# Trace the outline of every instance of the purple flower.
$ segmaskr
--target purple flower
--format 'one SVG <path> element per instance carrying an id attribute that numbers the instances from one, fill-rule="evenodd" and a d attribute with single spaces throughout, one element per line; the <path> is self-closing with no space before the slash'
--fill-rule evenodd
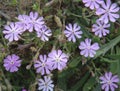
<path id="1" fill-rule="evenodd" d="M 80 31 L 80 26 L 79 26 L 75 23 L 76 24 L 71 25 L 73 24 L 69 24 L 66 26 L 66 30 L 64 32 L 65 36 L 69 39 L 67 40 L 70 41 L 76 42 L 76 38 L 81 38 L 82 31 Z"/>
<path id="2" fill-rule="evenodd" d="M 98 51 L 99 47 L 98 43 L 95 43 L 91 45 L 91 39 L 87 39 L 89 38 L 85 39 L 85 42 L 82 41 L 79 46 L 80 51 L 81 50 L 80 54 L 85 56 L 86 57 L 90 56 L 88 57 L 94 57 L 95 53 L 96 55 L 96 51 L 97 49 Z"/>
<path id="3" fill-rule="evenodd" d="M 18 18 L 19 21 L 15 23 L 19 25 L 18 26 L 22 28 L 23 32 L 27 30 L 28 28 L 28 24 L 30 21 L 30 20 L 29 16 L 25 15 L 19 15 Z"/>
<path id="4" fill-rule="evenodd" d="M 50 39 L 48 37 L 52 35 L 52 33 L 50 29 L 49 29 L 44 25 L 39 32 L 38 30 L 37 33 L 37 37 L 41 37 L 39 38 L 43 41 L 48 41 Z"/>
<path id="5" fill-rule="evenodd" d="M 38 82 L 39 80 L 38 85 L 39 85 L 38 90 L 47 91 L 53 91 L 54 87 L 54 86 L 53 82 L 49 76 L 44 76 L 44 79 L 39 79 Z"/>
<path id="6" fill-rule="evenodd" d="M 115 91 L 115 88 L 118 88 L 117 82 L 118 84 L 119 80 L 119 79 L 117 75 L 114 75 L 110 72 L 106 72 L 105 75 L 100 77 L 101 82 L 100 82 L 102 86 L 102 89 L 106 91 L 111 91 L 109 90 L 114 91 Z"/>
<path id="7" fill-rule="evenodd" d="M 48 54 L 48 61 L 49 63 L 53 68 L 54 69 L 62 70 L 63 69 L 66 67 L 66 64 L 68 60 L 68 56 L 60 50 L 54 50 Z"/>
<path id="8" fill-rule="evenodd" d="M 37 12 L 33 13 L 34 12 L 30 12 L 29 18 L 30 16 L 30 22 L 28 24 L 28 28 L 29 32 L 32 32 L 34 30 L 39 31 L 40 29 L 41 28 L 42 28 L 45 23 L 43 17 L 39 17 Z"/>
<path id="9" fill-rule="evenodd" d="M 85 6 L 88 7 L 93 10 L 94 9 L 96 9 L 100 7 L 100 4 L 104 3 L 103 2 L 103 0 L 82 0 L 83 2 L 84 4 L 85 2 Z"/>
<path id="10" fill-rule="evenodd" d="M 24 87 L 22 90 L 23 91 L 27 91 Z"/>
<path id="11" fill-rule="evenodd" d="M 9 40 L 11 42 L 15 40 L 16 41 L 18 41 L 20 37 L 19 35 L 21 35 L 23 31 L 21 31 L 21 29 L 17 24 L 13 23 L 9 24 L 11 25 L 7 25 L 3 28 L 5 28 L 5 30 L 3 30 L 4 35 L 5 33 L 5 38 Z"/>
<path id="12" fill-rule="evenodd" d="M 110 27 L 110 24 L 106 23 L 102 22 L 104 21 L 97 20 L 95 25 L 94 23 L 93 25 L 92 28 L 93 26 L 92 31 L 95 32 L 95 35 L 101 37 L 106 36 L 108 33 L 109 35 L 109 31 L 110 30 L 106 29 Z"/>
<path id="13" fill-rule="evenodd" d="M 21 65 L 21 61 L 19 57 L 20 56 L 18 56 L 14 54 L 10 55 L 8 55 L 4 60 L 4 66 L 7 71 L 14 72 L 18 71 L 18 67 L 22 66 Z"/>
<path id="14" fill-rule="evenodd" d="M 98 20 L 101 20 L 105 22 L 106 23 L 110 22 L 109 21 L 113 22 L 117 21 L 115 20 L 118 19 L 120 16 L 118 13 L 120 8 L 118 7 L 116 3 L 113 3 L 112 5 L 111 0 L 106 0 L 106 4 L 105 2 L 101 4 L 102 7 L 97 9 L 96 12 L 97 15 L 101 15 L 100 19 Z"/>
<path id="15" fill-rule="evenodd" d="M 35 61 L 34 67 L 36 68 L 36 72 L 39 73 L 43 74 L 42 75 L 46 74 L 50 74 L 50 72 L 52 69 L 50 65 L 47 61 L 47 56 L 45 55 L 39 55 L 39 60 Z"/>

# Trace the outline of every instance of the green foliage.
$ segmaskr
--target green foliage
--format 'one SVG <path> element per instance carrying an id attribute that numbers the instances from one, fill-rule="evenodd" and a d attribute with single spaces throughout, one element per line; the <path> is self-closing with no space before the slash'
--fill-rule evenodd
<path id="1" fill-rule="evenodd" d="M 98 50 L 96 55 L 95 58 L 96 58 L 103 54 L 104 56 L 105 53 L 116 45 L 118 45 L 116 44 L 120 42 L 120 36 L 119 36 L 115 38 L 108 43 L 102 46 L 100 50 Z"/>
<path id="2" fill-rule="evenodd" d="M 72 0 L 75 2 L 80 2 L 82 0 Z"/>
<path id="3" fill-rule="evenodd" d="M 18 1 L 16 0 L 11 0 L 11 5 L 17 5 L 18 3 Z"/>
<path id="4" fill-rule="evenodd" d="M 31 91 L 37 91 L 37 80 L 42 77 L 41 76 L 40 74 L 36 74 L 35 70 L 33 66 L 34 64 L 34 60 L 38 58 L 39 54 L 47 54 L 53 49 L 60 49 L 66 53 L 69 57 L 69 62 L 67 63 L 67 67 L 63 70 L 62 71 L 58 71 L 56 70 L 52 72 L 52 76 L 55 86 L 55 91 L 101 91 L 101 86 L 99 82 L 99 77 L 107 71 L 111 71 L 113 74 L 117 74 L 120 79 L 120 19 L 118 19 L 118 21 L 114 23 L 110 23 L 110 33 L 107 37 L 100 38 L 94 35 L 92 31 L 92 24 L 94 24 L 99 17 L 95 15 L 95 11 L 85 7 L 81 0 L 1 0 L 4 2 L 0 2 L 1 9 L 3 7 L 0 11 L 4 11 L 4 13 L 9 15 L 11 19 L 11 20 L 7 19 L 4 15 L 0 16 L 0 91 L 20 91 L 24 87 L 30 90 Z M 21 14 L 21 11 L 26 14 L 27 14 L 31 11 L 33 11 L 37 12 L 42 16 L 45 18 L 46 25 L 52 30 L 52 36 L 48 42 L 44 42 L 42 41 L 37 37 L 35 32 L 29 33 L 30 32 L 25 32 L 21 37 L 20 41 L 10 43 L 4 38 L 4 34 L 2 32 L 4 28 L 4 25 L 9 23 L 10 22 L 15 22 L 16 20 L 17 15 Z M 100 50 L 98 50 L 94 58 L 86 58 L 80 55 L 80 51 L 78 47 L 81 41 L 82 41 L 86 38 L 91 38 L 93 43 L 94 42 L 98 42 L 100 46 Z M 8 55 L 13 53 L 19 55 L 22 60 L 22 65 L 19 70 L 19 71 L 15 73 L 11 73 L 5 70 L 3 66 L 3 59 Z M 81 39 L 77 39 L 76 43 L 69 42 L 63 33 L 66 24 L 68 24 L 69 23 L 76 23 L 80 26 L 83 33 Z M 20 1 L 30 1 L 26 3 L 28 4 L 20 4 Z M 9 14 L 13 8 L 16 9 L 12 12 L 12 16 Z M 117 90 L 119 91 L 120 87 Z M 13 18 L 14 15 L 15 18 Z M 21 48 L 24 47 L 26 48 Z"/>
<path id="5" fill-rule="evenodd" d="M 84 84 L 83 91 L 88 91 L 92 90 L 92 89 L 96 83 L 95 77 L 90 77 L 92 78 L 89 78 L 85 85 Z"/>
<path id="6" fill-rule="evenodd" d="M 32 8 L 34 9 L 32 10 L 38 11 L 39 7 L 39 3 L 34 3 L 36 4 L 33 4 Z"/>
<path id="7" fill-rule="evenodd" d="M 77 91 L 81 90 L 82 87 L 86 80 L 87 78 L 88 80 L 89 73 L 87 72 L 84 77 L 80 78 L 82 79 L 78 81 L 69 91 Z"/>

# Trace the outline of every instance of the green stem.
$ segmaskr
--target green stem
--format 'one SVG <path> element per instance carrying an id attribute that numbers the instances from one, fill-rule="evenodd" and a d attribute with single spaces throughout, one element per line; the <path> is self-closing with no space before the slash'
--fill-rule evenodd
<path id="1" fill-rule="evenodd" d="M 73 16 L 80 17 L 80 18 L 84 16 L 82 16 L 72 13 L 68 13 Z"/>

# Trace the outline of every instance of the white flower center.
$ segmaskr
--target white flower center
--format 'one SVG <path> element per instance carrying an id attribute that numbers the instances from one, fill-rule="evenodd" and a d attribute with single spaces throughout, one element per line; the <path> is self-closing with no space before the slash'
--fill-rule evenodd
<path id="1" fill-rule="evenodd" d="M 106 13 L 109 13 L 111 11 L 108 9 L 106 9 Z"/>
<path id="2" fill-rule="evenodd" d="M 44 35 L 45 34 L 44 31 L 41 31 L 41 35 Z"/>
<path id="3" fill-rule="evenodd" d="M 14 63 L 13 59 L 10 63 L 10 64 L 14 64 Z"/>
<path id="4" fill-rule="evenodd" d="M 58 57 L 56 57 L 56 62 L 60 62 L 60 58 Z"/>
<path id="5" fill-rule="evenodd" d="M 100 29 L 103 30 L 103 26 L 100 26 Z"/>
<path id="6" fill-rule="evenodd" d="M 12 32 L 10 33 L 13 33 L 17 30 L 14 29 L 10 31 Z"/>
<path id="7" fill-rule="evenodd" d="M 35 24 L 36 22 L 35 18 L 34 20 L 33 18 L 31 21 L 32 24 Z"/>
<path id="8" fill-rule="evenodd" d="M 48 82 L 45 82 L 45 86 L 47 87 L 48 86 Z"/>
<path id="9" fill-rule="evenodd" d="M 106 82 L 110 85 L 112 83 L 111 80 L 109 80 Z"/>
<path id="10" fill-rule="evenodd" d="M 90 48 L 91 50 L 91 46 L 87 46 L 88 51 Z"/>
<path id="11" fill-rule="evenodd" d="M 75 32 L 73 28 L 72 31 L 73 35 Z"/>
<path id="12" fill-rule="evenodd" d="M 45 67 L 46 64 L 44 63 L 42 63 L 42 67 Z"/>

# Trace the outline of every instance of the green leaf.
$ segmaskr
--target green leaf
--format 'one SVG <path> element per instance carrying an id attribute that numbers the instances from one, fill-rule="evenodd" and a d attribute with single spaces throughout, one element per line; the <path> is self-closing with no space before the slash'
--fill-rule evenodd
<path id="1" fill-rule="evenodd" d="M 32 7 L 34 11 L 35 10 L 38 11 L 39 9 L 39 3 L 34 3 Z"/>
<path id="2" fill-rule="evenodd" d="M 6 53 L 4 51 L 5 49 L 1 43 L 0 44 L 0 64 L 3 60 L 3 59 L 6 55 Z"/>
<path id="3" fill-rule="evenodd" d="M 82 0 L 73 0 L 73 2 L 80 2 Z"/>
<path id="4" fill-rule="evenodd" d="M 93 87 L 96 83 L 95 77 L 91 77 L 86 83 L 83 88 L 83 91 L 88 91 L 92 90 Z"/>
<path id="5" fill-rule="evenodd" d="M 89 77 L 89 73 L 88 71 L 85 75 L 85 76 L 82 77 L 81 80 L 80 80 L 69 90 L 67 91 L 78 91 L 79 90 L 80 91 L 79 88 L 82 88 L 83 85 L 88 78 Z"/>
<path id="6" fill-rule="evenodd" d="M 16 0 L 12 0 L 11 3 L 13 5 L 17 5 L 18 3 L 18 1 Z"/>
<path id="7" fill-rule="evenodd" d="M 101 87 L 99 83 L 94 89 L 93 91 L 101 91 Z"/>
<path id="8" fill-rule="evenodd" d="M 119 62 L 120 60 L 117 60 L 117 61 L 110 64 L 110 71 L 114 74 L 118 72 L 119 70 L 120 63 Z"/>
<path id="9" fill-rule="evenodd" d="M 108 43 L 104 45 L 99 49 L 101 50 L 98 50 L 94 58 L 96 58 L 103 54 L 103 55 L 109 50 L 113 47 L 118 43 L 120 42 L 120 34 L 119 36 L 115 38 Z"/>
<path id="10" fill-rule="evenodd" d="M 58 84 L 57 84 L 59 88 L 63 90 L 64 91 L 66 91 L 67 87 L 67 85 L 66 78 L 64 76 L 63 78 L 59 78 L 58 80 Z"/>
<path id="11" fill-rule="evenodd" d="M 112 59 L 113 59 L 117 60 L 115 62 L 110 64 L 110 70 L 113 74 L 117 74 L 120 78 L 120 47 L 117 46 L 116 49 L 116 54 L 108 56 Z M 119 84 L 120 84 L 120 83 L 119 82 Z"/>
<path id="12" fill-rule="evenodd" d="M 106 58 L 102 58 L 101 57 L 102 61 L 110 63 L 114 63 L 118 60 L 113 59 L 115 60 L 111 59 L 113 60 Z"/>
<path id="13" fill-rule="evenodd" d="M 114 54 L 112 55 L 105 56 L 107 57 L 115 60 L 116 59 L 120 59 L 120 55 Z"/>
<path id="14" fill-rule="evenodd" d="M 58 76 L 59 78 L 63 77 L 61 78 L 66 77 L 68 77 L 69 75 L 69 77 L 75 73 L 75 68 L 70 69 L 72 68 L 68 68 L 67 70 L 63 70 Z"/>
<path id="15" fill-rule="evenodd" d="M 72 68 L 77 66 L 81 60 L 81 57 L 76 57 L 78 58 L 73 58 L 69 64 L 69 67 L 73 67 Z"/>

